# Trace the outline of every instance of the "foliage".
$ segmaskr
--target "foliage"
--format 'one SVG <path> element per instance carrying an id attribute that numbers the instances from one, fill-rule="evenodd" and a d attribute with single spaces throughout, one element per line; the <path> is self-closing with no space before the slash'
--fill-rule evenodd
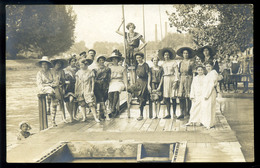
<path id="1" fill-rule="evenodd" d="M 220 55 L 231 54 L 237 53 L 239 51 L 245 51 L 246 48 L 252 46 L 253 40 L 253 6 L 249 4 L 203 4 L 199 5 L 195 4 L 191 4 L 187 5 L 174 5 L 176 12 L 169 13 L 169 11 L 166 11 L 169 17 L 170 24 L 171 28 L 173 26 L 177 28 L 179 32 L 185 31 L 190 33 L 197 48 L 203 46 L 208 45 L 212 45 L 218 49 Z"/>
<path id="2" fill-rule="evenodd" d="M 81 52 L 86 51 L 87 52 L 89 50 L 86 46 L 85 42 L 83 41 L 78 42 L 74 43 L 66 53 L 70 55 L 75 54 L 79 55 Z"/>
<path id="3" fill-rule="evenodd" d="M 7 51 L 11 56 L 11 58 L 15 59 L 18 52 L 21 51 L 28 51 L 35 50 L 40 51 L 41 55 L 52 56 L 65 51 L 69 49 L 74 42 L 74 33 L 76 16 L 73 11 L 72 7 L 63 5 L 6 5 L 6 41 Z"/>
<path id="4" fill-rule="evenodd" d="M 124 51 L 124 47 L 122 43 L 110 42 L 104 41 L 106 42 L 95 42 L 93 46 L 94 49 L 96 50 L 97 54 L 103 54 L 110 55 L 114 49 L 118 49 L 123 55 Z"/>

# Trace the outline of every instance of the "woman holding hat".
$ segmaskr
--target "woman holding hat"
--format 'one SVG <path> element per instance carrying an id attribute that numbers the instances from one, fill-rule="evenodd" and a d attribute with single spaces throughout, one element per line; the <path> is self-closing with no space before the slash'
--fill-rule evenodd
<path id="1" fill-rule="evenodd" d="M 154 56 L 151 60 L 153 62 L 153 66 L 150 68 L 151 74 L 149 79 L 148 77 L 148 89 L 150 93 L 150 97 L 153 104 L 153 119 L 157 119 L 159 114 L 160 108 L 160 102 L 161 102 L 163 98 L 162 93 L 162 89 L 161 85 L 162 85 L 161 79 L 163 76 L 163 70 L 162 66 L 158 66 L 159 58 L 158 56 Z"/>
<path id="2" fill-rule="evenodd" d="M 75 93 L 77 100 L 79 107 L 80 105 L 80 110 L 82 114 L 83 119 L 82 120 L 84 123 L 86 120 L 86 107 L 90 108 L 93 114 L 94 118 L 96 122 L 100 122 L 100 121 L 97 116 L 95 107 L 94 98 L 94 81 L 95 75 L 93 71 L 87 67 L 93 63 L 93 60 L 90 58 L 83 58 L 79 61 L 80 65 L 80 69 L 76 74 Z"/>
<path id="3" fill-rule="evenodd" d="M 54 96 L 55 92 L 52 86 L 53 84 L 53 77 L 50 68 L 54 67 L 53 66 L 53 65 L 49 60 L 47 56 L 43 56 L 41 60 L 35 64 L 40 67 L 41 67 L 41 69 L 37 74 L 36 81 L 39 95 L 40 94 L 47 94 L 47 114 L 51 114 L 50 113 L 51 97 Z"/>
<path id="4" fill-rule="evenodd" d="M 96 98 L 96 102 L 97 112 L 100 116 L 101 119 L 103 116 L 100 112 L 102 107 L 104 114 L 106 114 L 106 120 L 110 120 L 109 116 L 106 110 L 105 103 L 108 97 L 108 91 L 110 79 L 111 73 L 111 69 L 105 66 L 104 63 L 106 60 L 106 56 L 102 55 L 99 55 L 97 58 L 97 64 L 98 62 L 97 68 L 94 69 L 95 75 L 94 94 Z"/>
<path id="5" fill-rule="evenodd" d="M 144 54 L 140 52 L 138 52 L 134 55 L 138 63 L 136 70 L 137 78 L 138 76 L 136 83 L 128 88 L 128 92 L 136 94 L 138 99 L 140 111 L 140 115 L 137 119 L 138 121 L 143 119 L 143 110 L 147 100 L 149 99 L 148 82 L 148 78 L 150 78 L 150 69 L 148 64 L 143 60 L 144 58 Z"/>
<path id="6" fill-rule="evenodd" d="M 69 66 L 68 67 L 64 69 L 65 75 L 65 91 L 64 100 L 66 104 L 66 107 L 69 113 L 71 120 L 72 123 L 75 118 L 76 120 L 76 114 L 78 106 L 78 104 L 76 101 L 75 90 L 75 86 L 76 80 L 75 76 L 76 72 L 80 69 L 76 66 L 77 60 L 77 59 L 75 55 L 68 59 Z"/>
<path id="7" fill-rule="evenodd" d="M 62 118 L 64 122 L 68 122 L 66 121 L 64 104 L 65 84 L 65 74 L 63 69 L 67 67 L 68 65 L 68 64 L 67 60 L 63 59 L 53 59 L 55 60 L 51 60 L 51 61 L 54 66 L 55 67 L 51 69 L 51 71 L 53 78 L 54 82 L 53 87 L 55 91 L 55 94 L 53 98 L 52 109 L 51 111 L 52 115 L 52 122 L 53 126 L 56 126 L 55 117 L 56 117 L 57 105 L 60 105 L 60 108 L 62 112 Z"/>
<path id="8" fill-rule="evenodd" d="M 167 114 L 164 118 L 164 119 L 168 119 L 171 118 L 170 110 L 171 104 L 170 99 L 172 99 L 173 107 L 173 115 L 176 115 L 176 109 L 177 103 L 176 103 L 178 84 L 178 75 L 179 77 L 178 70 L 178 65 L 176 61 L 172 61 L 176 56 L 176 55 L 175 51 L 171 48 L 164 48 L 160 50 L 159 49 L 158 55 L 160 59 L 164 61 L 163 66 L 162 64 L 163 70 L 163 76 L 161 79 L 161 83 L 163 83 L 163 94 L 164 100 L 166 104 L 167 110 Z"/>
<path id="9" fill-rule="evenodd" d="M 119 50 L 115 49 L 112 53 L 110 57 L 108 58 L 107 59 L 108 62 L 112 62 L 112 64 L 109 68 L 111 69 L 111 76 L 109 84 L 108 94 L 109 106 L 109 110 L 112 116 L 115 117 L 119 112 L 116 107 L 117 107 L 117 103 L 119 102 L 119 95 L 125 88 L 127 84 L 127 74 L 126 69 L 122 66 L 118 65 L 119 61 L 124 59 L 122 56 L 122 55 Z"/>
<path id="10" fill-rule="evenodd" d="M 180 102 L 181 115 L 177 117 L 178 119 L 183 118 L 184 118 L 186 114 L 188 117 L 191 106 L 190 94 L 191 86 L 192 81 L 193 77 L 194 61 L 191 60 L 192 57 L 193 59 L 194 54 L 194 50 L 189 47 L 183 47 L 179 49 L 178 48 L 177 53 L 178 55 L 184 58 L 185 59 L 181 61 L 179 65 L 180 77 L 180 83 L 178 93 L 178 95 Z"/>
<path id="11" fill-rule="evenodd" d="M 137 64 L 137 62 L 134 56 L 135 53 L 142 50 L 147 44 L 144 39 L 142 35 L 134 31 L 136 27 L 133 23 L 128 23 L 126 27 L 129 32 L 121 32 L 119 30 L 124 22 L 124 19 L 118 28 L 116 32 L 117 33 L 122 36 L 124 36 L 124 33 L 125 33 L 126 43 L 127 52 L 126 55 L 126 59 L 125 61 L 128 66 L 136 66 Z M 144 42 L 143 43 L 139 48 L 140 41 Z"/>

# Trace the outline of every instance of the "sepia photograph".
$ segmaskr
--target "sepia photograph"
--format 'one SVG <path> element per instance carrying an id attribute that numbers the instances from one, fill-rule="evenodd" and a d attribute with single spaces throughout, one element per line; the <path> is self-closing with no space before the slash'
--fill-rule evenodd
<path id="1" fill-rule="evenodd" d="M 156 4 L 47 4 L 5 4 L 5 27 L 6 123 L 6 163 L 174 163 L 251 163 L 255 162 L 254 121 L 254 4 L 161 4 Z"/>

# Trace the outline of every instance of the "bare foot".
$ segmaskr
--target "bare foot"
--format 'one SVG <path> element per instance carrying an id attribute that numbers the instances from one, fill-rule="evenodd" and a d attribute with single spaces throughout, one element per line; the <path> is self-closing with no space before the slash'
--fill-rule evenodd
<path id="1" fill-rule="evenodd" d="M 98 124 L 100 121 L 100 120 L 96 118 L 95 117 L 95 120 Z"/>

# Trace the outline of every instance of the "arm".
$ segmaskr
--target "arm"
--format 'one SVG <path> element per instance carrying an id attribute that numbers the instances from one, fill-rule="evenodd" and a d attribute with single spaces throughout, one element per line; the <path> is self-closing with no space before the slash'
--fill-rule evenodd
<path id="1" fill-rule="evenodd" d="M 151 93 L 152 90 L 151 89 L 150 82 L 151 84 L 151 71 L 149 70 L 151 70 L 147 64 L 148 70 L 147 74 L 148 72 L 148 84 L 147 82 L 148 91 Z"/>
<path id="2" fill-rule="evenodd" d="M 122 22 L 116 31 L 116 33 L 122 36 L 124 36 L 123 32 L 121 32 L 119 31 L 121 27 L 124 22 L 124 18 L 122 21 Z"/>
<path id="3" fill-rule="evenodd" d="M 138 49 L 139 51 L 143 49 L 147 44 L 147 43 L 143 37 L 140 38 L 140 39 L 143 43 Z"/>
<path id="4" fill-rule="evenodd" d="M 123 74 L 123 81 L 125 85 L 125 88 L 128 84 L 127 79 L 127 74 L 126 69 L 124 69 Z"/>

